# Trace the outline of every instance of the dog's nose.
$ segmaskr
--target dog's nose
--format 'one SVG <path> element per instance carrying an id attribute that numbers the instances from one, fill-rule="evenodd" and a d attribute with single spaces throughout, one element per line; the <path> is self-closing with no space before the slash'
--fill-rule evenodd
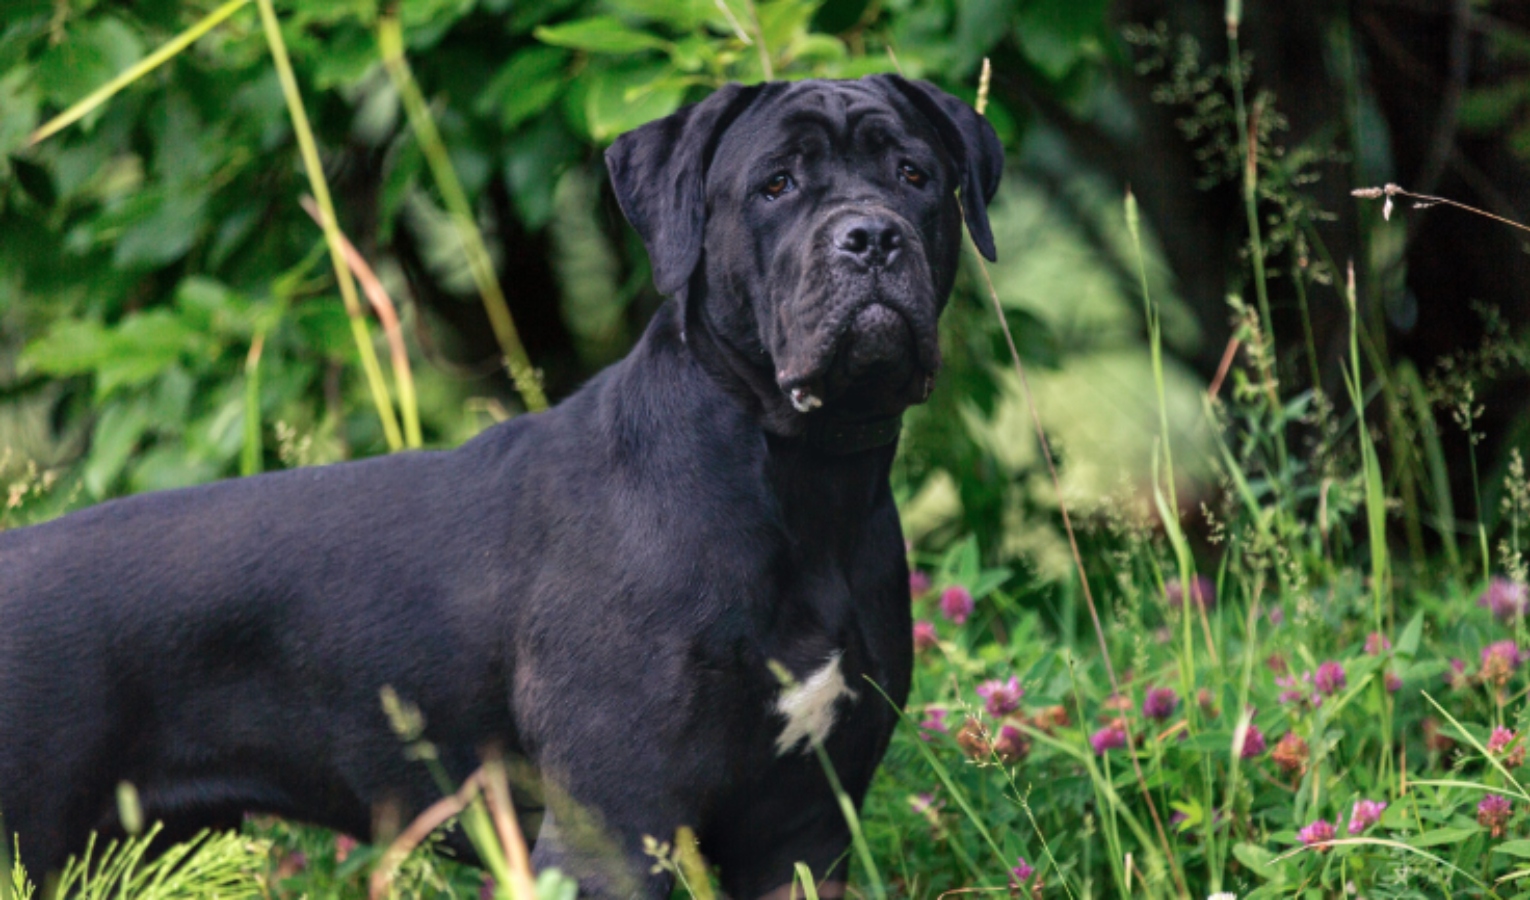
<path id="1" fill-rule="evenodd" d="M 838 254 L 849 258 L 866 267 L 881 267 L 889 265 L 896 257 L 903 244 L 902 232 L 894 221 L 888 218 L 872 215 L 859 215 L 847 219 L 837 226 L 834 237 L 835 248 Z"/>

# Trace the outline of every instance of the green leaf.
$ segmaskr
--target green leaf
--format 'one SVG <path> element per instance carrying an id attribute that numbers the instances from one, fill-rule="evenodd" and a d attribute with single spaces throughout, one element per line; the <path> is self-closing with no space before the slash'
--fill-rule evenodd
<path id="1" fill-rule="evenodd" d="M 1003 567 L 985 570 L 970 584 L 970 592 L 975 600 L 982 599 L 1009 580 L 1012 575 L 1011 569 Z"/>
<path id="2" fill-rule="evenodd" d="M 616 11 L 634 17 L 662 24 L 677 32 L 688 32 L 700 28 L 718 12 L 715 0 L 607 0 L 606 5 Z"/>
<path id="3" fill-rule="evenodd" d="M 1423 622 L 1423 612 L 1419 611 L 1414 614 L 1405 627 L 1395 646 L 1396 653 L 1402 657 L 1411 658 L 1416 654 L 1421 641 Z"/>
<path id="4" fill-rule="evenodd" d="M 1424 848 L 1462 842 L 1483 830 L 1479 827 L 1456 827 L 1439 829 L 1427 832 L 1417 836 L 1406 839 L 1405 843 L 1415 848 Z"/>
<path id="5" fill-rule="evenodd" d="M 552 26 L 544 26 L 534 29 L 534 35 L 544 43 L 594 53 L 617 54 L 630 54 L 647 50 L 668 48 L 668 42 L 657 36 L 630 28 L 614 17 L 600 16 Z"/>
<path id="6" fill-rule="evenodd" d="M 1471 131 L 1482 132 L 1501 127 L 1512 119 L 1514 114 L 1530 97 L 1530 82 L 1523 79 L 1506 79 L 1501 83 L 1469 90 L 1463 93 L 1459 112 L 1462 128 Z"/>
<path id="7" fill-rule="evenodd" d="M 1180 833 L 1186 833 L 1202 824 L 1204 820 L 1204 808 L 1199 802 L 1193 800 L 1173 801 L 1170 804 L 1171 809 L 1183 815 L 1185 819 L 1174 829 Z"/>
<path id="8" fill-rule="evenodd" d="M 96 397 L 106 397 L 120 387 L 140 384 L 149 381 L 177 362 L 183 353 L 194 353 L 199 346 L 198 335 L 170 310 L 158 309 L 128 317 L 111 333 L 111 354 L 97 365 Z"/>
<path id="9" fill-rule="evenodd" d="M 1503 841 L 1492 849 L 1492 853 L 1499 853 L 1524 858 L 1530 858 L 1530 840 L 1522 839 Z"/>
<path id="10" fill-rule="evenodd" d="M 508 65 L 504 66 L 475 101 L 475 111 L 482 115 L 496 113 L 501 125 L 508 130 L 514 129 L 524 121 L 542 112 L 555 100 L 563 88 L 562 70 L 569 58 L 567 51 L 554 47 L 531 47 L 517 53 Z"/>
<path id="11" fill-rule="evenodd" d="M 117 479 L 149 424 L 149 416 L 142 402 L 136 400 L 131 402 L 111 404 L 97 422 L 93 432 L 90 451 L 83 475 L 85 487 L 94 498 L 103 499 Z"/>
<path id="12" fill-rule="evenodd" d="M 791 60 L 796 63 L 809 65 L 840 62 L 848 58 L 849 52 L 842 40 L 834 36 L 818 34 L 808 34 L 794 41 L 789 49 Z"/>
<path id="13" fill-rule="evenodd" d="M 58 376 L 69 376 L 93 371 L 111 355 L 113 346 L 110 332 L 95 320 L 61 320 L 43 337 L 27 346 L 20 357 L 19 366 L 23 372 L 34 370 L 46 374 Z"/>
<path id="14" fill-rule="evenodd" d="M 9 155 L 24 145 L 38 121 L 38 91 L 31 77 L 32 73 L 28 67 L 19 66 L 13 70 L 0 74 L 0 178 L 8 175 Z"/>
<path id="15" fill-rule="evenodd" d="M 126 226 L 116 239 L 113 249 L 113 264 L 122 268 L 141 267 L 152 268 L 176 261 L 192 249 L 205 221 L 208 195 L 204 193 L 145 193 L 128 202 L 123 216 Z"/>
<path id="16" fill-rule="evenodd" d="M 38 205 L 45 208 L 51 207 L 57 202 L 58 196 L 48 169 L 26 159 L 18 157 L 10 160 L 15 179 L 26 194 Z"/>
<path id="17" fill-rule="evenodd" d="M 591 138 L 599 142 L 608 142 L 620 134 L 671 113 L 679 106 L 683 97 L 683 88 L 660 83 L 672 73 L 665 67 L 659 71 L 651 69 L 614 69 L 593 73 L 589 91 L 585 99 L 585 114 Z"/>
<path id="18" fill-rule="evenodd" d="M 143 44 L 137 32 L 116 18 L 108 17 L 82 21 L 77 20 L 63 41 L 51 46 L 38 61 L 35 71 L 35 79 L 47 99 L 60 106 L 67 106 L 137 62 L 143 55 Z M 99 108 L 86 118 L 87 124 L 100 115 Z"/>
<path id="19" fill-rule="evenodd" d="M 1260 846 L 1249 843 L 1237 843 L 1232 849 L 1234 856 L 1249 869 L 1261 878 L 1268 880 L 1280 880 L 1284 877 L 1280 865 L 1274 862 L 1275 854 Z"/>
<path id="20" fill-rule="evenodd" d="M 1045 75 L 1054 80 L 1061 80 L 1082 57 L 1103 27 L 1107 4 L 1102 0 L 1038 0 L 1023 5 L 1017 17 L 1014 33 L 1019 40 L 1026 59 L 1038 67 Z"/>
<path id="21" fill-rule="evenodd" d="M 767 4 L 756 4 L 756 10 L 766 46 L 774 56 L 805 34 L 810 21 L 819 4 L 798 2 L 776 2 Z"/>

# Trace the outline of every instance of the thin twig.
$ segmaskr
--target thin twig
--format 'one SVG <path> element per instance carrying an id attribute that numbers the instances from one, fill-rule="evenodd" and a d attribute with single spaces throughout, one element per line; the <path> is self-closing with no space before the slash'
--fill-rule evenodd
<path id="1" fill-rule="evenodd" d="M 481 789 L 483 769 L 481 768 L 471 775 L 455 793 L 434 803 L 414 819 L 406 829 L 389 845 L 369 880 L 369 900 L 385 900 L 393 877 L 400 863 L 432 832 L 453 817 L 460 814 L 472 801 Z"/>
<path id="2" fill-rule="evenodd" d="M 513 894 L 517 900 L 536 900 L 537 895 L 526 843 L 519 826 L 511 799 L 506 771 L 502 762 L 496 759 L 488 761 L 480 770 L 480 782 L 484 789 L 484 795 L 500 844 L 504 851 Z"/>
<path id="3" fill-rule="evenodd" d="M 375 272 L 337 224 L 336 229 L 348 267 L 361 285 L 363 291 L 384 329 L 390 348 L 390 356 L 397 383 L 407 446 L 418 448 L 423 444 L 414 381 L 397 309 Z M 299 204 L 322 229 L 325 224 L 324 215 L 310 195 L 303 195 Z"/>
<path id="4" fill-rule="evenodd" d="M 1383 187 L 1356 188 L 1351 192 L 1353 196 L 1364 199 L 1387 199 L 1383 209 L 1384 218 L 1389 219 L 1392 208 L 1392 197 L 1402 197 L 1416 201 L 1414 208 L 1420 209 L 1439 204 L 1451 206 L 1510 226 L 1523 231 L 1530 232 L 1530 227 L 1520 223 L 1444 197 L 1410 192 L 1395 184 L 1388 183 Z"/>
<path id="5" fill-rule="evenodd" d="M 1207 392 L 1209 398 L 1216 399 L 1228 373 L 1232 363 L 1240 346 L 1240 340 L 1235 334 L 1228 341 L 1214 378 Z"/>

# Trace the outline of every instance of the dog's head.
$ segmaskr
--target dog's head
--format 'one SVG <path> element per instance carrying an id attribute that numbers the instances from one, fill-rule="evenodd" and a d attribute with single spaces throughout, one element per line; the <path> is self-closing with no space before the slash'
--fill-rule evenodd
<path id="1" fill-rule="evenodd" d="M 620 137 L 606 157 L 621 209 L 644 239 L 661 293 L 704 295 L 706 321 L 758 366 L 767 367 L 781 393 L 800 414 L 823 407 L 852 415 L 894 413 L 927 397 L 940 362 L 936 323 L 954 281 L 960 249 L 962 211 L 978 249 L 991 260 L 995 254 L 986 212 L 1002 168 L 1002 149 L 991 126 L 963 102 L 928 84 L 885 74 L 854 81 L 813 81 L 725 87 L 704 101 Z"/>

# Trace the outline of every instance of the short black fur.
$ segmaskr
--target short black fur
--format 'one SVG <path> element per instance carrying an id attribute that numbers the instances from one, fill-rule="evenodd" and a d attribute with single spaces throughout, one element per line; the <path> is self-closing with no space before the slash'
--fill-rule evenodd
<path id="1" fill-rule="evenodd" d="M 846 687 L 817 707 L 836 714 L 823 742 L 848 792 L 860 803 L 898 718 L 868 680 L 902 703 L 911 673 L 911 622 L 902 536 L 888 481 L 894 446 L 831 454 L 803 439 L 808 423 L 895 415 L 923 397 L 940 363 L 934 325 L 955 277 L 961 230 L 957 188 L 978 246 L 993 255 L 986 214 L 1002 161 L 992 130 L 966 107 L 926 84 L 885 78 L 735 87 L 621 138 L 607 155 L 617 198 L 649 248 L 658 287 L 671 294 L 632 353 L 548 413 L 518 417 L 449 452 L 410 453 L 117 500 L 0 537 L 0 812 L 33 870 L 57 868 L 93 829 L 114 829 L 116 784 L 136 784 L 146 812 L 182 836 L 203 825 L 236 825 L 245 811 L 269 811 L 368 836 L 380 808 L 410 817 L 438 796 L 422 765 L 407 759 L 378 702 L 384 685 L 418 707 L 452 777 L 464 778 L 490 747 L 527 759 L 545 782 L 548 810 L 536 838 L 533 861 L 575 873 L 588 894 L 666 896 L 668 876 L 650 873 L 641 839 L 695 827 L 730 896 L 748 900 L 789 883 L 797 860 L 825 879 L 843 878 L 847 825 L 805 740 L 786 747 L 773 659 L 804 681 L 837 665 Z M 757 190 L 765 162 L 789 171 L 795 190 L 770 199 Z"/>

